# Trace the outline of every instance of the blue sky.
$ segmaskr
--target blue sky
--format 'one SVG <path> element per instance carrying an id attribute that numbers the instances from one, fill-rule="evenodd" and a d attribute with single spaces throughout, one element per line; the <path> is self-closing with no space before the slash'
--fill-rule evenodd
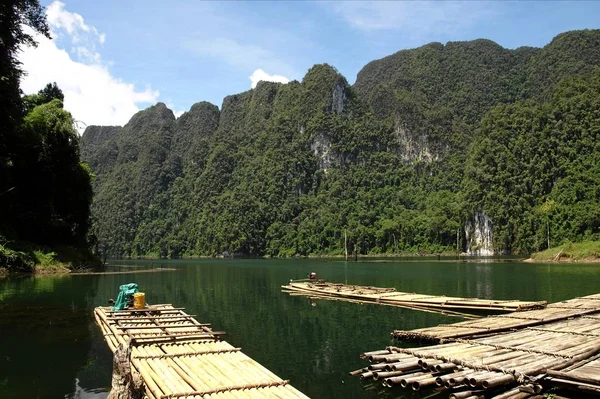
<path id="1" fill-rule="evenodd" d="M 549 1 L 495 2 L 476 1 L 456 2 L 341 2 L 280 1 L 276 2 L 235 2 L 129 0 L 114 1 L 64 0 L 60 2 L 43 1 L 55 40 L 51 44 L 41 40 L 38 49 L 24 49 L 22 61 L 29 75 L 23 81 L 24 92 L 36 91 L 47 81 L 56 80 L 66 93 L 65 106 L 84 124 L 124 124 L 133 113 L 158 101 L 164 102 L 177 114 L 189 109 L 193 103 L 205 100 L 221 106 L 223 97 L 251 89 L 250 76 L 259 69 L 265 72 L 260 76 L 279 75 L 279 80 L 300 79 L 313 64 L 326 62 L 334 66 L 353 84 L 360 69 L 367 63 L 403 49 L 414 48 L 433 41 L 445 42 L 488 38 L 505 47 L 544 46 L 558 33 L 572 29 L 600 28 L 600 2 L 586 1 L 553 2 Z"/>

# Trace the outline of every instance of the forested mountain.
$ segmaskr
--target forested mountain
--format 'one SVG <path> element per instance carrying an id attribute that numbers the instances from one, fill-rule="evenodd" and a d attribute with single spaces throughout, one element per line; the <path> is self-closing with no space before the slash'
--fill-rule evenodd
<path id="1" fill-rule="evenodd" d="M 545 248 L 549 242 L 600 238 L 600 181 L 597 136 L 600 129 L 600 30 L 564 32 L 543 48 L 506 49 L 488 40 L 429 44 L 414 50 L 405 50 L 365 65 L 353 87 L 331 65 L 315 65 L 302 80 L 283 84 L 260 82 L 255 89 L 225 98 L 221 108 L 201 101 L 178 119 L 161 103 L 135 114 L 125 127 L 89 127 L 82 137 L 82 155 L 97 175 L 93 211 L 100 252 L 112 256 L 153 256 L 172 257 L 229 254 L 284 256 L 343 253 L 346 235 L 350 253 L 439 253 L 459 250 L 475 253 L 522 253 Z"/>

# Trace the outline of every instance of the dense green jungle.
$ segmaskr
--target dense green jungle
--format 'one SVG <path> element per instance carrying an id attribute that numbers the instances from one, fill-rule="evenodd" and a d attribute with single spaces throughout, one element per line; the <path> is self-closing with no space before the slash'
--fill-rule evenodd
<path id="1" fill-rule="evenodd" d="M 301 80 L 285 84 L 261 82 L 255 89 L 225 98 L 221 107 L 201 101 L 177 119 L 162 102 L 135 114 L 126 126 L 89 126 L 82 137 L 82 156 L 96 175 L 92 211 L 98 251 L 108 256 L 196 257 L 221 255 L 276 256 L 342 255 L 347 250 L 357 254 L 470 252 L 476 254 L 518 254 L 545 249 L 550 243 L 600 239 L 600 146 L 597 139 L 600 125 L 600 30 L 586 30 L 561 33 L 543 48 L 506 49 L 489 40 L 429 44 L 370 62 L 360 71 L 353 86 L 331 66 L 324 64 L 313 66 Z"/>
<path id="2" fill-rule="evenodd" d="M 80 160 L 79 138 L 72 115 L 63 108 L 64 94 L 55 83 L 49 83 L 37 93 L 25 95 L 20 88 L 20 81 L 24 73 L 17 56 L 22 46 L 36 46 L 34 34 L 51 37 L 44 10 L 36 0 L 2 2 L 0 8 L 0 276 L 7 270 L 13 272 L 31 272 L 36 265 L 59 267 L 86 267 L 99 263 L 90 251 L 94 238 L 88 234 L 90 226 L 90 207 L 93 193 L 91 184 L 92 174 L 90 168 Z"/>

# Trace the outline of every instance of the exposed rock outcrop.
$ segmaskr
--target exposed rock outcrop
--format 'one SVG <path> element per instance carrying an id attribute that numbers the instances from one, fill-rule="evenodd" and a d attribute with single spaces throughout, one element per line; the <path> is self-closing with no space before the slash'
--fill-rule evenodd
<path id="1" fill-rule="evenodd" d="M 420 161 L 431 162 L 439 158 L 436 154 L 432 154 L 429 149 L 428 136 L 425 134 L 417 135 L 413 134 L 406 128 L 398 125 L 393 131 L 395 142 L 394 140 L 392 151 L 402 159 L 408 162 L 413 162 Z"/>

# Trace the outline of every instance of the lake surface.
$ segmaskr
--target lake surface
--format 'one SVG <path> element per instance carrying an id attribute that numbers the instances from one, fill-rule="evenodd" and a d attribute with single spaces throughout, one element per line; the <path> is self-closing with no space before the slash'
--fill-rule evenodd
<path id="1" fill-rule="evenodd" d="M 225 340 L 237 347 L 312 398 L 364 398 L 410 396 L 406 390 L 390 390 L 350 377 L 346 374 L 367 364 L 359 358 L 361 352 L 381 349 L 393 343 L 389 334 L 393 329 L 411 329 L 461 321 L 461 318 L 400 308 L 323 300 L 313 303 L 307 298 L 283 294 L 279 288 L 291 279 L 305 278 L 313 270 L 320 278 L 333 282 L 396 288 L 400 291 L 494 299 L 547 300 L 551 302 L 600 292 L 600 265 L 563 265 L 527 264 L 514 261 L 442 261 L 371 259 L 347 263 L 342 260 L 284 260 L 117 261 L 108 270 L 138 270 L 142 268 L 170 267 L 176 271 L 152 273 L 4 278 L 0 280 L 0 398 L 106 398 L 110 386 L 112 369 L 112 355 L 94 322 L 92 311 L 94 307 L 106 304 L 108 298 L 116 298 L 119 285 L 136 281 L 150 303 L 171 303 L 195 315 L 200 322 L 212 323 L 213 329 L 227 332 Z"/>

